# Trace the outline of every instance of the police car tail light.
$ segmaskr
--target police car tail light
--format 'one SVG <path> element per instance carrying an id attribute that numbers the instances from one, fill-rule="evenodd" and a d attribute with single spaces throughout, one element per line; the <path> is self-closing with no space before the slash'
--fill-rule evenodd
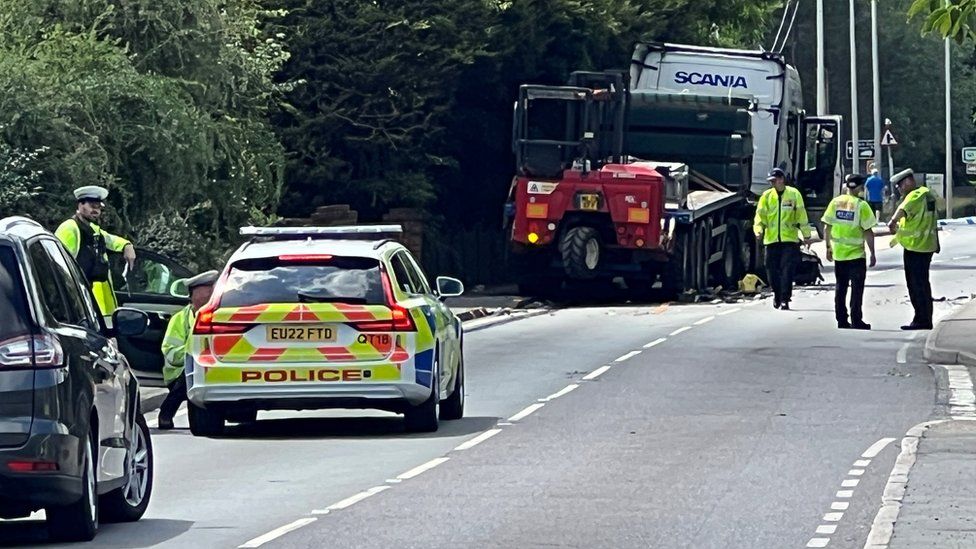
<path id="1" fill-rule="evenodd" d="M 61 344 L 55 336 L 46 334 L 31 336 L 23 336 L 0 341 L 0 368 L 58 368 L 64 366 L 64 354 Z"/>
<path id="2" fill-rule="evenodd" d="M 351 323 L 351 326 L 360 332 L 381 332 L 404 331 L 415 331 L 415 325 L 410 315 L 408 310 L 398 305 L 390 305 L 391 315 L 391 320 L 371 321 Z"/>
<path id="3" fill-rule="evenodd" d="M 198 311 L 198 312 L 192 333 L 199 335 L 241 334 L 250 329 L 253 325 L 244 323 L 222 323 L 213 321 L 214 313 L 216 306 L 212 306 L 208 305 Z"/>

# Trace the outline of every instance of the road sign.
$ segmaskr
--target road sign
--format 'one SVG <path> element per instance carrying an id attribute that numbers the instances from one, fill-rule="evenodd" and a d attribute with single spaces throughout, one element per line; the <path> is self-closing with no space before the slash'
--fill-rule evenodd
<path id="1" fill-rule="evenodd" d="M 963 163 L 972 164 L 976 163 L 976 147 L 964 147 L 962 150 L 962 157 Z"/>
<path id="2" fill-rule="evenodd" d="M 873 140 L 859 140 L 859 158 L 865 159 L 875 158 Z M 852 141 L 848 140 L 846 143 L 846 156 L 848 160 L 852 160 Z"/>
<path id="3" fill-rule="evenodd" d="M 976 175 L 976 164 L 971 163 L 966 165 L 966 171 L 967 175 Z"/>
<path id="4" fill-rule="evenodd" d="M 880 143 L 882 147 L 888 147 L 897 146 L 898 143 L 890 129 L 886 129 L 884 134 L 881 139 Z"/>

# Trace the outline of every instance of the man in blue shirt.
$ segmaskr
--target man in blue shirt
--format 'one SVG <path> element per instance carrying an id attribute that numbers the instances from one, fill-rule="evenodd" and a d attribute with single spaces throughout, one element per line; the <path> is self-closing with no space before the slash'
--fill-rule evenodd
<path id="1" fill-rule="evenodd" d="M 879 174 L 878 170 L 875 168 L 871 170 L 871 176 L 867 179 L 865 184 L 866 192 L 866 199 L 878 219 L 880 219 L 884 200 L 884 189 L 886 184 L 884 180 Z"/>

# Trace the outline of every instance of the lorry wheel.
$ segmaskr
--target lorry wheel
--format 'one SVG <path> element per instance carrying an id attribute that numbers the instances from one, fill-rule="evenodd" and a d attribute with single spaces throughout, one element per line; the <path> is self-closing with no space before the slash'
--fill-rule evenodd
<path id="1" fill-rule="evenodd" d="M 590 227 L 574 227 L 565 232 L 561 240 L 559 247 L 565 271 L 571 279 L 591 279 L 596 276 L 601 254 L 601 246 L 598 232 Z"/>
<path id="2" fill-rule="evenodd" d="M 662 285 L 666 293 L 674 296 L 683 292 L 693 284 L 694 262 L 694 249 L 691 245 L 693 233 L 683 225 L 676 228 L 674 236 L 674 245 L 672 250 L 662 278 Z"/>
<path id="3" fill-rule="evenodd" d="M 744 274 L 745 267 L 743 261 L 741 229 L 735 223 L 729 223 L 726 228 L 726 233 L 725 246 L 723 254 L 721 274 L 722 276 L 721 284 L 727 289 L 733 290 L 737 288 L 737 284 Z"/>
<path id="4" fill-rule="evenodd" d="M 694 247 L 697 259 L 696 263 L 694 283 L 694 289 L 700 292 L 707 288 L 708 284 L 709 265 L 708 261 L 710 253 L 708 239 L 709 233 L 708 228 L 704 225 L 699 225 L 695 231 L 696 239 L 695 237 Z"/>

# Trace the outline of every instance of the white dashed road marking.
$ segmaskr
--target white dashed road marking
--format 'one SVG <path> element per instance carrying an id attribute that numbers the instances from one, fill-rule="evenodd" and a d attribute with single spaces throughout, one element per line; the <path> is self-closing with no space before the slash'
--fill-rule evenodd
<path id="1" fill-rule="evenodd" d="M 501 429 L 496 428 L 487 431 L 461 444 L 454 449 L 460 451 L 467 450 L 487 440 L 501 432 Z"/>
<path id="2" fill-rule="evenodd" d="M 307 517 L 295 521 L 251 540 L 239 546 L 240 549 L 253 548 L 257 548 L 268 542 L 316 521 L 317 519 L 313 517 Z"/>
<path id="3" fill-rule="evenodd" d="M 644 349 L 648 349 L 663 343 L 667 341 L 667 338 L 660 338 L 648 343 L 643 346 Z"/>
<path id="4" fill-rule="evenodd" d="M 717 317 L 714 316 L 709 316 L 692 323 L 696 326 L 704 325 L 705 324 L 712 321 Z"/>
<path id="5" fill-rule="evenodd" d="M 817 537 L 810 538 L 806 547 L 827 547 L 830 541 L 830 536 L 836 532 L 837 527 L 836 523 L 842 520 L 845 511 L 849 509 L 850 501 L 838 501 L 851 499 L 854 493 L 853 489 L 838 490 L 835 495 L 836 500 L 831 502 L 830 511 L 822 517 L 821 524 L 817 526 L 816 531 Z M 871 460 L 875 457 L 895 439 L 886 438 L 878 441 L 868 448 L 853 464 L 855 468 L 848 471 L 847 476 L 859 477 L 864 476 L 865 468 L 871 464 Z M 859 478 L 845 478 L 840 485 L 845 488 L 855 488 L 859 482 Z"/>
<path id="6" fill-rule="evenodd" d="M 606 372 L 611 369 L 611 365 L 604 365 L 591 372 L 582 378 L 584 380 L 590 380 L 594 379 L 598 377 Z"/>
<path id="7" fill-rule="evenodd" d="M 622 362 L 641 354 L 641 351 L 632 351 L 616 359 L 614 362 Z"/>
<path id="8" fill-rule="evenodd" d="M 741 310 L 742 309 L 737 307 L 729 310 L 718 313 L 718 316 L 723 316 L 735 313 L 741 311 Z"/>
<path id="9" fill-rule="evenodd" d="M 387 485 L 377 486 L 356 494 L 331 505 L 325 509 L 315 510 L 311 511 L 313 515 L 320 515 L 327 514 L 333 511 L 341 510 L 347 508 L 372 496 L 391 488 L 391 487 Z"/>
<path id="10" fill-rule="evenodd" d="M 674 336 L 678 335 L 692 329 L 692 327 L 690 326 L 685 326 L 674 331 L 670 334 L 669 335 L 673 337 Z"/>
<path id="11" fill-rule="evenodd" d="M 447 457 L 440 457 L 431 460 L 408 471 L 397 476 L 396 478 L 400 480 L 407 480 L 415 477 L 451 459 Z M 489 431 L 478 436 L 482 436 L 492 431 Z M 354 503 L 360 500 L 357 500 L 352 502 Z"/>
<path id="12" fill-rule="evenodd" d="M 512 422 L 515 422 L 520 420 L 530 415 L 541 408 L 546 404 L 542 403 L 536 403 L 528 406 L 524 409 L 516 414 L 507 419 Z"/>
<path id="13" fill-rule="evenodd" d="M 540 402 L 547 402 L 555 399 L 565 395 L 571 392 L 580 386 L 577 384 L 571 384 L 566 387 L 555 393 L 554 393 L 543 399 L 540 399 Z"/>

